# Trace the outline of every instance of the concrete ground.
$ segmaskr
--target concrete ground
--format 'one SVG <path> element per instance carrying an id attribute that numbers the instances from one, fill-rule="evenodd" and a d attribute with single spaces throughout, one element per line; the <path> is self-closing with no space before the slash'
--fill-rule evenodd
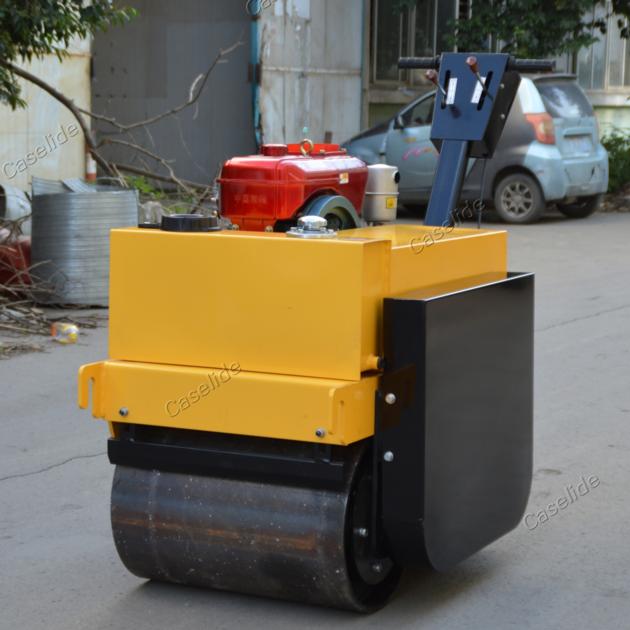
<path id="1" fill-rule="evenodd" d="M 511 269 L 537 272 L 535 473 L 529 508 L 529 529 L 525 524 L 444 576 L 421 571 L 409 574 L 389 606 L 370 617 L 232 594 L 144 582 L 127 573 L 119 562 L 110 536 L 108 506 L 112 470 L 105 456 L 106 427 L 75 407 L 76 370 L 80 364 L 106 357 L 106 330 L 88 330 L 78 345 L 63 347 L 52 345 L 46 353 L 29 354 L 0 361 L 1 412 L 0 477 L 0 628 L 37 630 L 106 629 L 125 630 L 263 628 L 284 629 L 334 627 L 345 628 L 499 629 L 628 628 L 630 620 L 630 214 L 601 214 L 580 222 L 550 217 L 538 225 L 510 228 Z M 553 516 L 547 506 L 594 475 L 601 482 Z"/>

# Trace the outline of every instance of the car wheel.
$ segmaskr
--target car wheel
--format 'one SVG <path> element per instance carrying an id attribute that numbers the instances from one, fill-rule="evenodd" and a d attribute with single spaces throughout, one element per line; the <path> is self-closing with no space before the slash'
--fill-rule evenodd
<path id="1" fill-rule="evenodd" d="M 576 202 L 567 204 L 556 203 L 558 208 L 566 217 L 574 219 L 586 218 L 595 212 L 599 207 L 603 199 L 603 194 L 594 195 L 578 198 Z"/>
<path id="2" fill-rule="evenodd" d="M 531 223 L 537 221 L 545 210 L 545 201 L 541 190 L 537 182 L 530 176 L 524 173 L 515 173 L 506 176 L 500 180 L 495 190 L 494 201 L 496 211 L 505 222 L 517 224 Z"/>

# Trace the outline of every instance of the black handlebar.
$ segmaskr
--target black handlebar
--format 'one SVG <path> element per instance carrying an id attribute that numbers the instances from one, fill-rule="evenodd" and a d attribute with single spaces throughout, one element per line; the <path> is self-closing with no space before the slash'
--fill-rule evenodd
<path id="1" fill-rule="evenodd" d="M 551 72 L 555 70 L 555 61 L 551 60 L 519 59 L 510 56 L 507 66 L 507 71 L 515 71 L 523 73 Z M 434 57 L 403 57 L 398 60 L 398 67 L 401 69 L 439 69 L 440 63 L 440 56 Z"/>
<path id="2" fill-rule="evenodd" d="M 520 59 L 510 57 L 507 66 L 507 71 L 516 71 L 520 73 L 554 72 L 555 68 L 555 60 Z"/>
<path id="3" fill-rule="evenodd" d="M 401 69 L 438 69 L 440 62 L 440 56 L 434 57 L 403 57 L 398 60 L 398 67 Z"/>

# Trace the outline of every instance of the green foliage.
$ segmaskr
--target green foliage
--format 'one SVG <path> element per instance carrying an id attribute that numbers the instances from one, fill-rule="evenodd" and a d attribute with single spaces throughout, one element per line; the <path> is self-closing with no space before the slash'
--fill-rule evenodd
<path id="1" fill-rule="evenodd" d="M 630 134 L 616 129 L 604 136 L 601 141 L 604 146 L 607 150 L 609 155 L 609 192 L 616 192 L 630 182 Z"/>
<path id="2" fill-rule="evenodd" d="M 488 50 L 490 39 L 499 43 L 500 50 L 524 58 L 538 58 L 553 57 L 562 53 L 575 52 L 597 40 L 597 35 L 606 32 L 608 15 L 593 19 L 593 8 L 598 5 L 606 11 L 608 6 L 605 1 L 581 0 L 474 0 L 471 18 L 456 22 L 451 40 L 460 50 L 473 51 Z M 625 20 L 630 14 L 630 0 L 612 0 L 612 10 L 618 17 L 624 36 L 630 35 Z"/>
<path id="3" fill-rule="evenodd" d="M 149 199 L 158 201 L 163 199 L 167 196 L 165 192 L 155 187 L 143 176 L 125 176 L 125 180 L 129 187 L 133 188 L 139 191 L 140 195 Z"/>
<path id="4" fill-rule="evenodd" d="M 73 37 L 77 36 L 83 38 L 116 24 L 122 24 L 136 15 L 135 10 L 130 8 L 116 8 L 110 0 L 92 0 L 90 4 L 80 0 L 0 0 L 0 65 L 0 91 L 0 101 L 7 102 L 13 109 L 26 105 L 20 95 L 20 88 L 15 77 L 5 63 L 17 63 L 50 54 L 55 54 L 61 59 L 66 54 L 65 49 Z"/>
<path id="5" fill-rule="evenodd" d="M 175 192 L 168 192 L 153 185 L 148 179 L 143 176 L 130 176 L 124 178 L 128 186 L 137 190 L 140 195 L 141 201 L 155 201 L 160 202 L 165 209 L 170 213 L 184 214 L 192 212 L 194 208 L 198 207 L 197 199 L 193 195 L 183 194 L 179 191 Z"/>

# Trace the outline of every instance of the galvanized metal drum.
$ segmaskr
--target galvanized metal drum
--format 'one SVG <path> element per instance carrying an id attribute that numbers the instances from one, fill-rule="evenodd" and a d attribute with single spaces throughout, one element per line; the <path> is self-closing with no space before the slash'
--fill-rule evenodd
<path id="1" fill-rule="evenodd" d="M 48 291 L 39 293 L 39 302 L 108 306 L 109 264 L 109 233 L 112 228 L 134 226 L 138 223 L 138 199 L 136 190 L 115 189 L 106 191 L 101 190 L 93 192 L 71 192 L 35 195 L 32 204 L 32 277 L 43 281 Z"/>

